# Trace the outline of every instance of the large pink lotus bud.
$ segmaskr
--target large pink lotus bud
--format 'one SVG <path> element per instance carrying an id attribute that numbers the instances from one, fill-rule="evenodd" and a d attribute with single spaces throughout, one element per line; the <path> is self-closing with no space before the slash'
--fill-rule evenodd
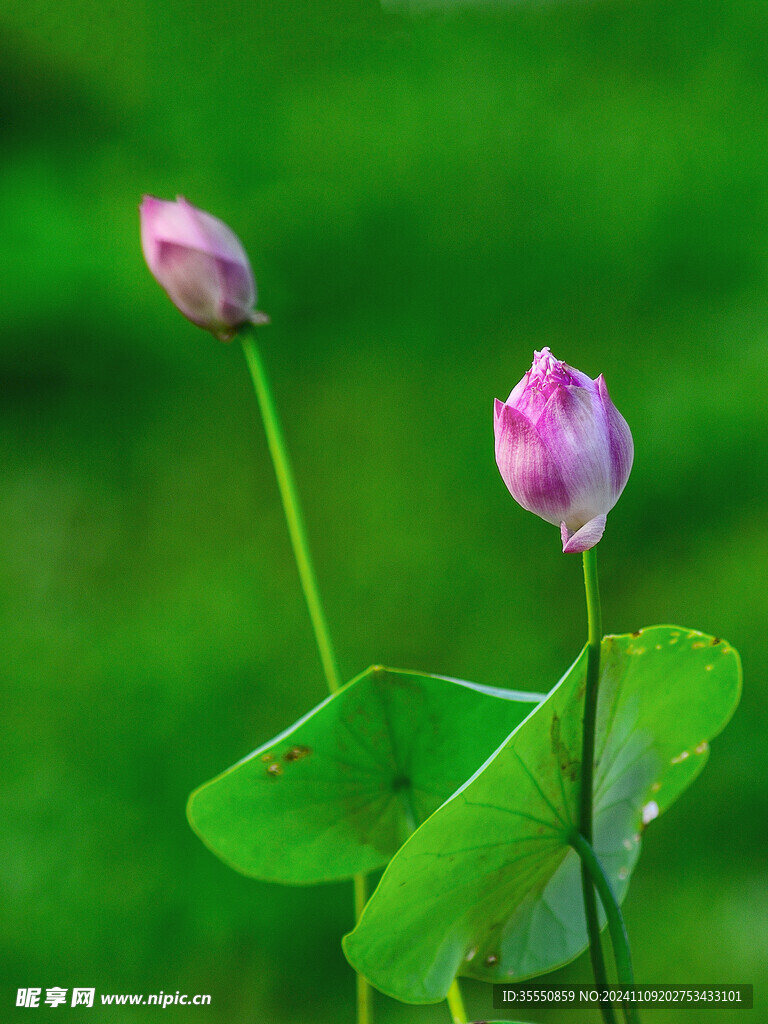
<path id="1" fill-rule="evenodd" d="M 256 288 L 248 257 L 240 241 L 227 225 L 179 197 L 174 203 L 145 195 L 140 207 L 142 249 L 149 269 L 180 311 L 192 322 L 212 332 L 222 341 L 230 341 L 243 323 L 267 323 L 267 317 L 255 310 Z"/>
<path id="2" fill-rule="evenodd" d="M 534 353 L 533 365 L 503 403 L 496 399 L 494 422 L 496 461 L 506 486 L 519 505 L 555 525 L 560 525 L 564 552 L 582 552 L 596 545 L 603 535 L 607 513 L 614 507 L 627 481 L 633 461 L 633 441 L 628 425 L 612 403 L 602 374 L 595 380 L 553 357 L 548 347 Z"/>

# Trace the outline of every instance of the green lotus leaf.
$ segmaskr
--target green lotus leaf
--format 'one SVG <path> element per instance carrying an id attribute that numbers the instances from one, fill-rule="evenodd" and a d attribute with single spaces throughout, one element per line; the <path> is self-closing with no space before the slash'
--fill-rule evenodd
<path id="1" fill-rule="evenodd" d="M 309 884 L 346 878 L 383 867 L 413 830 L 446 800 L 507 737 L 542 699 L 542 695 L 493 689 L 437 676 L 373 666 L 296 723 L 191 795 L 187 815 L 194 830 L 211 850 L 237 871 L 264 880 L 295 884 Z"/>
<path id="2" fill-rule="evenodd" d="M 522 980 L 551 970 L 576 957 L 587 945 L 578 857 L 568 843 L 578 820 L 582 721 L 587 659 L 585 649 L 563 679 L 477 772 L 426 821 L 393 858 L 354 931 L 343 940 L 350 963 L 380 990 L 404 1002 L 425 1003 L 442 1000 L 457 974 L 497 983 Z M 619 899 L 623 897 L 640 850 L 642 832 L 699 774 L 708 756 L 708 741 L 725 727 L 739 700 L 741 673 L 738 655 L 725 641 L 678 627 L 655 626 L 631 635 L 605 637 L 602 644 L 594 784 L 594 845 Z"/>

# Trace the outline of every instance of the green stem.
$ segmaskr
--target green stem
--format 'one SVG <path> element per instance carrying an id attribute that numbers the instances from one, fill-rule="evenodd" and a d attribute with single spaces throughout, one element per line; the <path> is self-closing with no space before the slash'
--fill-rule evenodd
<path id="1" fill-rule="evenodd" d="M 317 585 L 293 474 L 265 368 L 251 328 L 241 334 L 244 352 L 261 412 L 270 452 L 272 458 L 299 574 L 328 687 L 331 693 L 336 692 L 342 683 Z"/>
<path id="2" fill-rule="evenodd" d="M 583 726 L 582 769 L 579 826 L 582 835 L 588 843 L 592 843 L 594 750 L 602 632 L 601 614 L 596 556 L 596 547 L 584 552 L 583 559 L 588 621 L 588 636 L 587 675 Z M 592 880 L 583 863 L 581 870 L 583 896 L 591 959 L 596 985 L 606 985 L 608 980 L 600 937 L 600 931 L 595 892 Z M 605 1024 L 617 1024 L 613 1008 L 609 1003 L 600 1003 Z"/>
<path id="3" fill-rule="evenodd" d="M 608 980 L 600 935 L 600 930 L 595 890 L 589 871 L 582 861 L 581 868 L 582 889 L 589 940 L 590 955 L 596 986 L 607 986 Z M 609 1002 L 600 1002 L 600 1008 L 605 1024 L 616 1024 L 616 1018 L 613 1007 Z"/>
<path id="4" fill-rule="evenodd" d="M 581 859 L 582 888 L 592 964 L 596 985 L 607 985 L 607 976 L 600 937 L 600 931 L 595 894 L 597 890 L 606 913 L 619 978 L 622 983 L 632 984 L 632 972 L 628 938 L 620 909 L 603 869 L 592 848 L 593 834 L 593 806 L 595 743 L 602 633 L 602 621 L 597 566 L 596 547 L 583 552 L 583 562 L 588 622 L 587 671 L 583 723 L 582 768 L 579 814 L 579 832 L 573 844 Z M 600 1003 L 605 1024 L 615 1024 L 615 1016 L 611 1005 Z M 625 1003 L 623 1011 L 628 1022 L 637 1020 L 635 1007 Z"/>
<path id="5" fill-rule="evenodd" d="M 341 678 L 317 584 L 292 469 L 265 367 L 251 327 L 241 332 L 244 353 L 262 416 L 269 449 L 273 463 L 296 562 L 328 688 L 333 695 L 341 686 Z M 363 976 L 357 973 L 356 981 L 357 1024 L 372 1024 L 372 990 Z M 367 898 L 366 875 L 359 874 L 354 877 L 354 894 L 355 922 L 359 919 Z"/>
<path id="6" fill-rule="evenodd" d="M 452 1020 L 452 1024 L 467 1024 L 467 1016 L 459 986 L 458 979 L 454 979 L 446 997 Z"/>
<path id="7" fill-rule="evenodd" d="M 630 986 L 634 984 L 634 980 L 628 936 L 620 907 L 603 867 L 592 847 L 580 833 L 574 831 L 570 838 L 570 843 L 578 854 L 597 891 L 604 909 L 613 947 L 619 984 Z M 627 1024 L 638 1024 L 639 1020 L 635 1006 L 630 1002 L 624 1002 L 623 1007 Z"/>
<path id="8" fill-rule="evenodd" d="M 593 780 L 596 720 L 602 632 L 601 613 L 595 547 L 584 552 L 583 558 L 588 620 L 588 639 L 587 672 L 583 727 L 582 761 L 579 830 L 588 843 L 592 843 L 593 797 Z"/>

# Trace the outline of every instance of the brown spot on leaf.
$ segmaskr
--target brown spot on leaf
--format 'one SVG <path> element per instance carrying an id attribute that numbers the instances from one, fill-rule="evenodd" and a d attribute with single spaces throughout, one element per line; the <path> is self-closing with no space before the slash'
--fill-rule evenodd
<path id="1" fill-rule="evenodd" d="M 551 723 L 550 732 L 551 742 L 553 751 L 556 752 L 560 745 L 560 722 L 558 714 L 553 714 Z"/>
<path id="2" fill-rule="evenodd" d="M 283 769 L 279 763 L 273 762 L 267 766 L 266 770 L 267 774 L 271 777 L 278 777 L 283 774 Z"/>
<path id="3" fill-rule="evenodd" d="M 713 646 L 720 644 L 722 642 L 721 638 L 717 637 L 713 637 L 711 644 Z"/>
<path id="4" fill-rule="evenodd" d="M 274 754 L 271 752 L 267 752 L 261 756 L 260 760 L 263 762 L 270 762 L 274 760 Z"/>
<path id="5" fill-rule="evenodd" d="M 302 759 L 312 753 L 311 748 L 301 745 L 294 745 L 283 755 L 283 759 L 287 762 L 294 762 Z"/>
<path id="6" fill-rule="evenodd" d="M 578 779 L 580 767 L 580 762 L 571 758 L 570 754 L 560 735 L 560 718 L 555 714 L 553 714 L 550 731 L 550 735 L 552 751 L 557 761 L 562 774 L 568 778 L 573 782 Z"/>
<path id="7" fill-rule="evenodd" d="M 490 954 L 486 957 L 485 962 L 486 966 L 491 967 L 498 965 L 499 961 L 499 957 L 495 954 Z"/>

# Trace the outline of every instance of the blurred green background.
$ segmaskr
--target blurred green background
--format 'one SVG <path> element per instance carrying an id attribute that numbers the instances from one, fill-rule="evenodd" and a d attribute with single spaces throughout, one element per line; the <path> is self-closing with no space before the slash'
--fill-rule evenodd
<path id="1" fill-rule="evenodd" d="M 95 986 L 98 992 L 210 992 L 211 1008 L 167 1011 L 173 1019 L 213 1023 L 353 1020 L 353 981 L 338 942 L 351 923 L 351 887 L 291 889 L 257 883 L 230 872 L 195 839 L 183 816 L 187 793 L 287 725 L 325 694 L 243 354 L 187 324 L 151 278 L 140 255 L 137 206 L 144 191 L 168 198 L 179 193 L 230 223 L 250 253 L 271 327 L 260 334 L 296 468 L 328 616 L 345 676 L 377 662 L 519 688 L 548 689 L 571 662 L 586 637 L 580 559 L 561 555 L 558 531 L 515 506 L 493 461 L 492 398 L 505 398 L 541 346 L 607 383 L 635 436 L 636 466 L 599 547 L 606 631 L 673 622 L 724 636 L 742 652 L 744 700 L 696 785 L 650 829 L 625 909 L 640 981 L 756 984 L 753 1024 L 768 1022 L 768 777 L 766 772 L 768 564 L 768 5 L 762 0 L 572 0 L 408 19 L 369 0 L 254 0 L 250 3 L 131 0 L 0 0 L 2 440 L 0 600 L 4 625 L 0 863 L 2 1005 L 13 1007 L 18 986 Z M 406 1008 L 380 997 L 379 1022 L 447 1022 L 446 1007 Z M 153 1011 L 57 1008 L 57 1016 L 94 1022 L 153 1018 Z M 491 1014 L 490 990 L 467 984 L 467 1005 L 478 1018 Z M 556 977 L 588 981 L 584 956 Z M 678 1016 L 654 1010 L 656 1024 Z"/>

